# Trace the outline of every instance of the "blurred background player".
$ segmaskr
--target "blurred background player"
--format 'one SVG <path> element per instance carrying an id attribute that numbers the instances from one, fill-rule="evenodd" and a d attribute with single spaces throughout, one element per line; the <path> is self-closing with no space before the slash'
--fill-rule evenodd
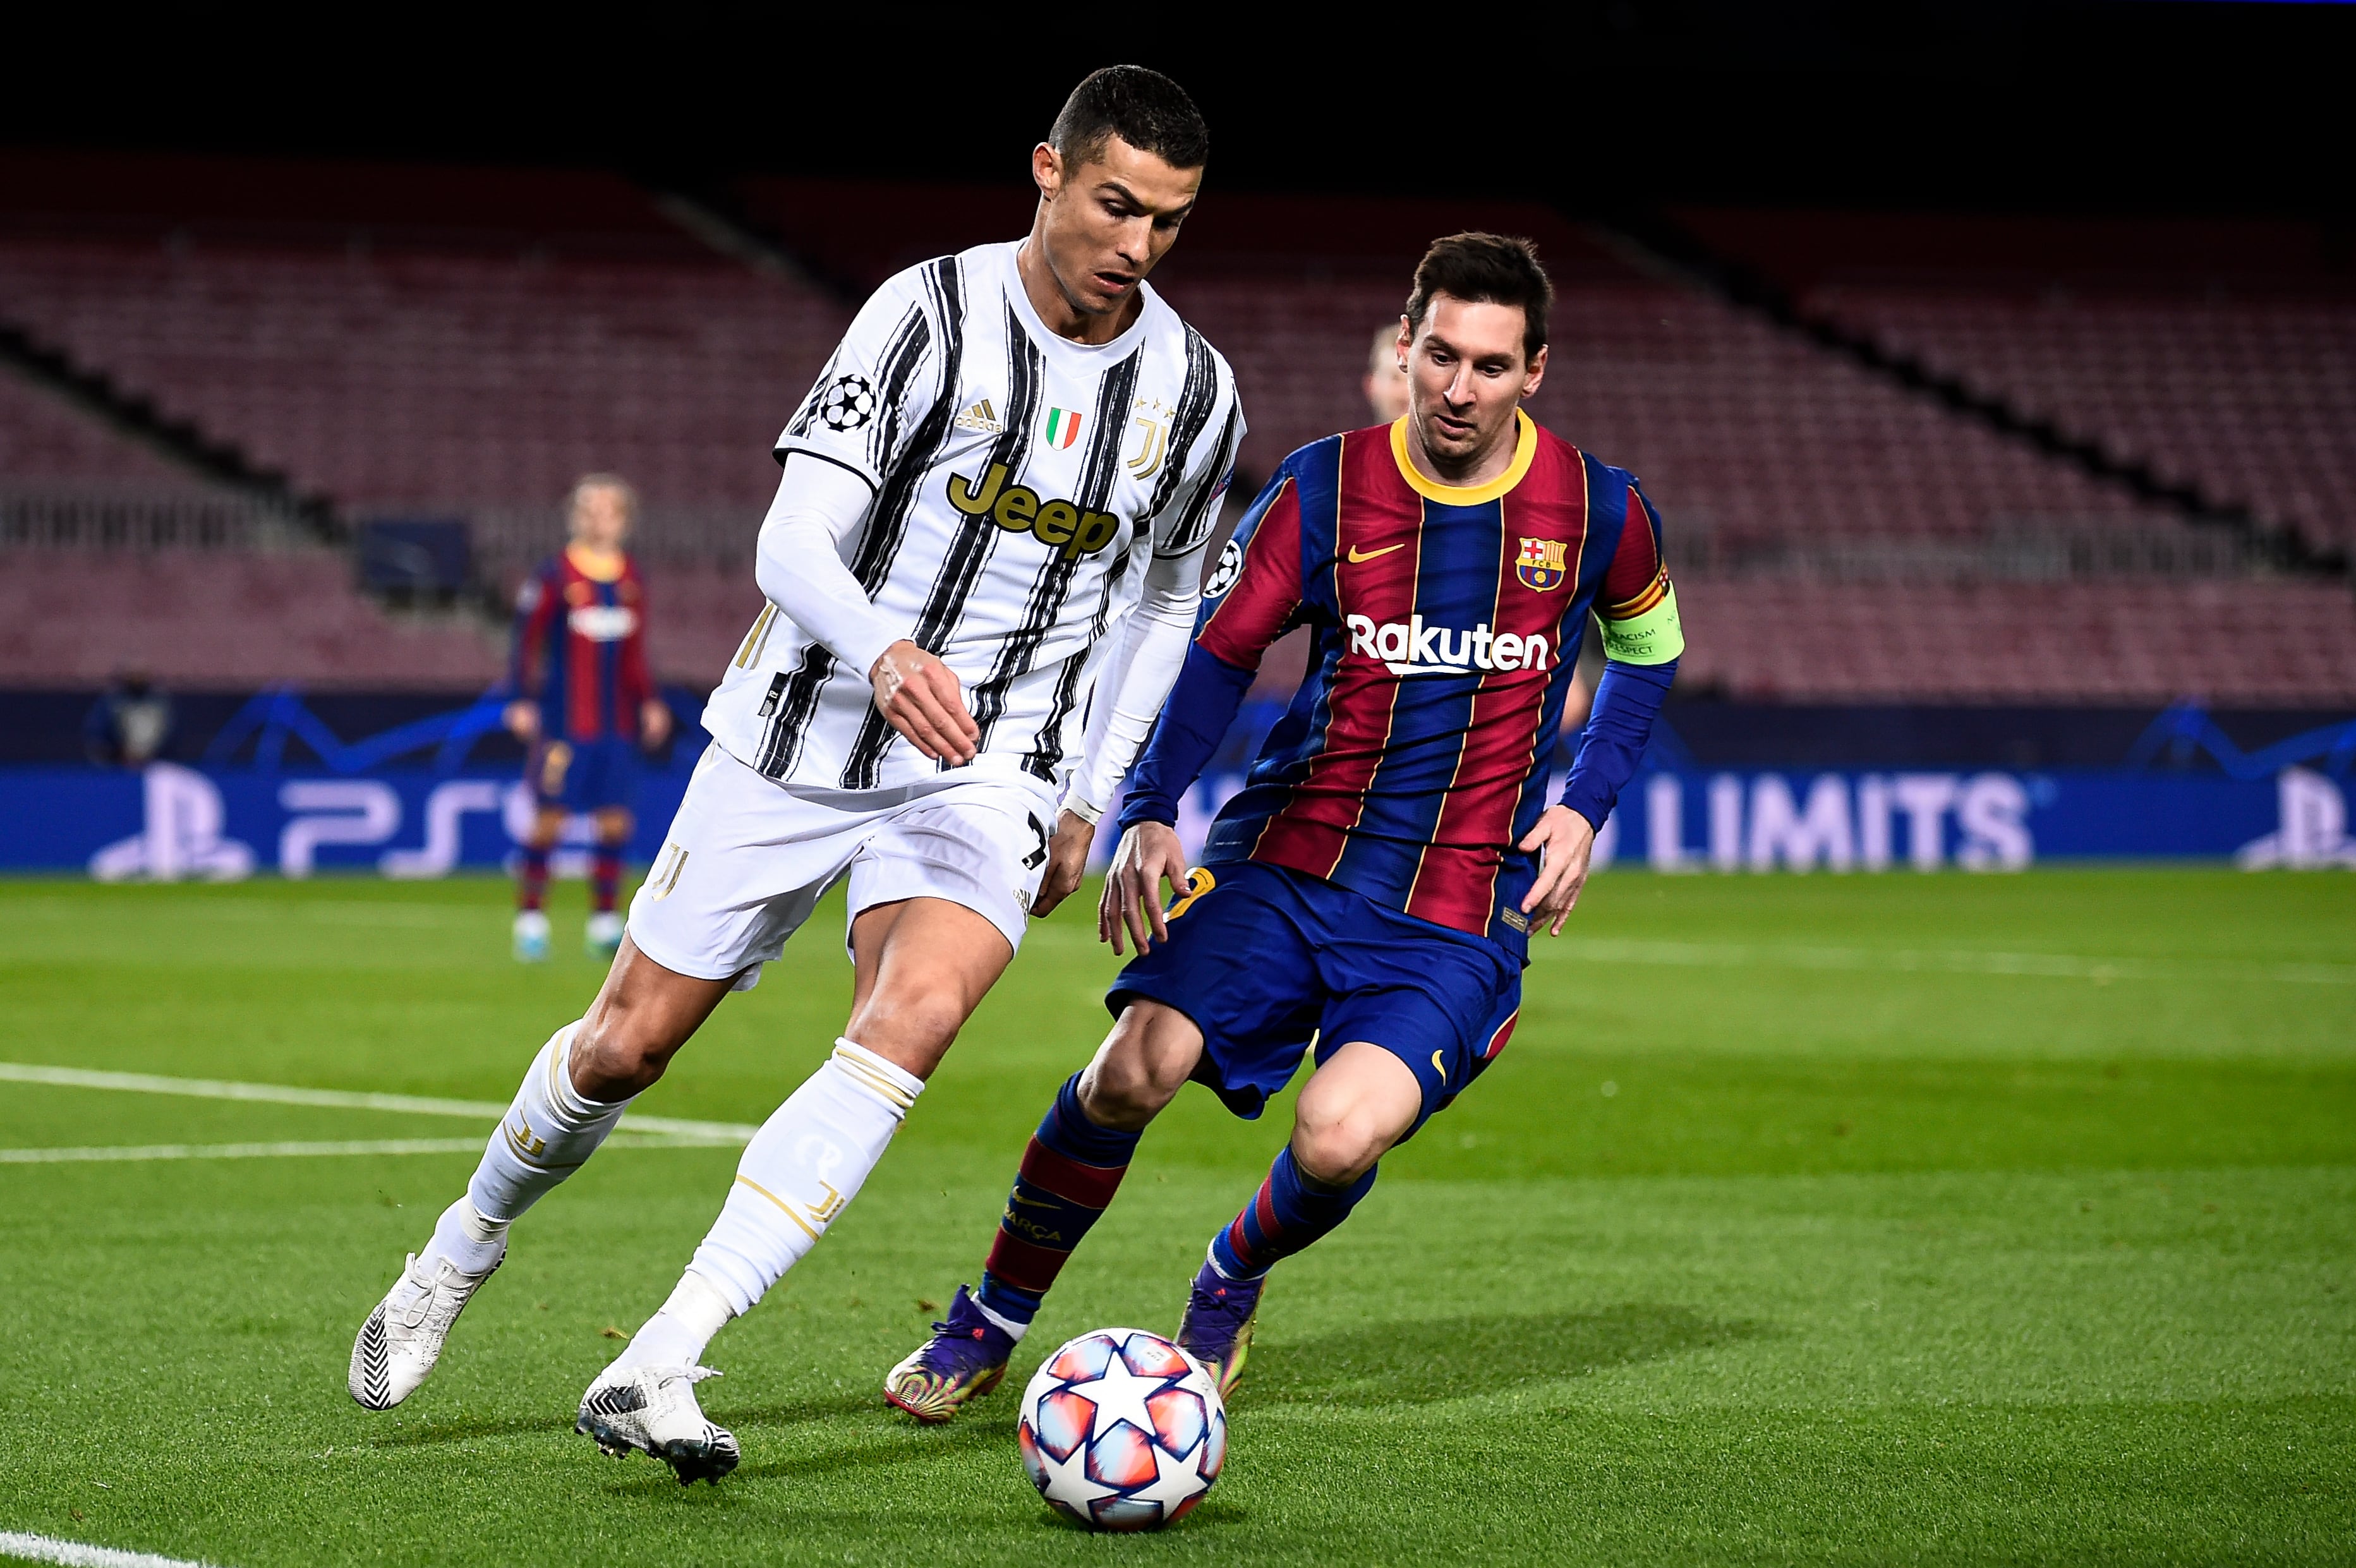
<path id="1" fill-rule="evenodd" d="M 1409 385 L 1395 323 L 1385 323 L 1375 334 L 1363 388 L 1376 424 L 1391 424 L 1408 412 Z"/>
<path id="2" fill-rule="evenodd" d="M 86 714 L 83 728 L 86 755 L 96 764 L 137 770 L 162 754 L 171 741 L 176 725 L 172 699 L 144 672 L 128 671 L 118 674 Z"/>
<path id="3" fill-rule="evenodd" d="M 1520 408 L 1544 379 L 1551 287 L 1528 241 L 1470 232 L 1435 241 L 1421 261 L 1394 344 L 1408 365 L 1411 410 L 1401 421 L 1315 442 L 1288 458 L 1237 529 L 1208 583 L 1194 646 L 1132 775 L 1098 930 L 1119 953 L 1125 929 L 1139 951 L 1107 995 L 1117 1023 L 1088 1067 L 1065 1083 L 1025 1151 L 977 1294 L 960 1286 L 935 1335 L 885 1377 L 885 1398 L 925 1421 L 942 1422 L 996 1383 L 1066 1261 L 1114 1196 L 1145 1127 L 1189 1081 L 1205 1083 L 1239 1117 L 1257 1118 L 1313 1047 L 1316 1065 L 1296 1104 L 1293 1133 L 1256 1194 L 1212 1240 L 1176 1337 L 1228 1392 L 1242 1367 L 1267 1271 L 1339 1226 L 1373 1185 L 1377 1160 L 1462 1092 L 1502 1050 L 1516 1021 L 1531 932 L 1559 933 L 1585 880 L 1594 839 L 1634 770 L 1685 646 L 1653 510 L 1633 477 L 1538 428 Z M 1199 869 L 1188 872 L 1173 822 L 1277 636 L 1302 623 L 1312 627 L 1311 674 L 1212 829 Z M 1601 616 L 1609 662 L 1577 761 L 1556 805 L 1545 799 L 1556 729 L 1590 613 Z M 1164 880 L 1180 894 L 1165 916 L 1159 904 Z"/>
<path id="4" fill-rule="evenodd" d="M 550 923 L 544 908 L 551 855 L 571 813 L 594 813 L 595 834 L 585 946 L 593 955 L 610 957 L 619 945 L 624 923 L 617 908 L 623 854 L 633 833 L 637 752 L 659 748 L 669 737 L 672 719 L 648 672 L 645 638 L 647 601 L 643 579 L 624 547 L 637 506 L 629 484 L 611 474 L 591 474 L 576 482 L 568 503 L 570 542 L 527 579 L 518 592 L 507 726 L 528 749 L 526 774 L 537 812 L 520 856 L 512 946 L 518 961 L 541 962 L 548 955 Z"/>

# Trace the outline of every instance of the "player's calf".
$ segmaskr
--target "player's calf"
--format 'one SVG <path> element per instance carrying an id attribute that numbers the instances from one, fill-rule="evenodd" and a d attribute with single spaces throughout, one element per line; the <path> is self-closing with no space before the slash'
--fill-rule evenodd
<path id="1" fill-rule="evenodd" d="M 886 1375 L 885 1400 L 927 1423 L 948 1421 L 968 1402 L 994 1387 L 1014 1346 L 1023 1338 L 1066 1260 L 1113 1198 L 1136 1147 L 1139 1133 L 1098 1125 L 1083 1107 L 1082 1073 L 1066 1081 L 1027 1146 L 985 1266 L 980 1292 L 970 1296 L 960 1285 L 948 1323 L 935 1325 L 934 1336 Z"/>
<path id="2" fill-rule="evenodd" d="M 1212 1241 L 1205 1262 L 1193 1284 L 1175 1341 L 1211 1371 L 1224 1398 L 1237 1385 L 1247 1359 L 1265 1276 L 1276 1263 L 1304 1249 L 1339 1227 L 1375 1183 L 1376 1172 L 1371 1165 L 1345 1187 L 1328 1186 L 1309 1175 L 1290 1145 L 1277 1157 L 1258 1193 Z"/>

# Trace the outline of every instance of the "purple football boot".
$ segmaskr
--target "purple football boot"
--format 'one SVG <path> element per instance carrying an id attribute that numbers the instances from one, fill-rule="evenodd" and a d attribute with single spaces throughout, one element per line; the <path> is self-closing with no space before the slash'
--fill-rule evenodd
<path id="1" fill-rule="evenodd" d="M 1248 1352 L 1265 1279 L 1229 1280 L 1206 1260 L 1194 1282 L 1174 1342 L 1205 1366 L 1214 1381 L 1224 1402 L 1239 1380 Z"/>
<path id="2" fill-rule="evenodd" d="M 926 1424 L 948 1422 L 968 1401 L 989 1393 L 1002 1381 L 1015 1343 L 1012 1337 L 984 1316 L 973 1301 L 967 1287 L 960 1285 L 953 1297 L 947 1321 L 933 1323 L 933 1336 L 887 1374 L 884 1389 L 885 1400 Z"/>

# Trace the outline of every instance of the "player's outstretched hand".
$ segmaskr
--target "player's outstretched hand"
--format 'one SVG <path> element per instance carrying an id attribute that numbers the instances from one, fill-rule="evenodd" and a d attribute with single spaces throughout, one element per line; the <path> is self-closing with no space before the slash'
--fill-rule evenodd
<path id="1" fill-rule="evenodd" d="M 1071 810 L 1060 812 L 1049 847 L 1047 863 L 1031 911 L 1033 917 L 1047 915 L 1076 890 L 1082 880 L 1096 829 L 1094 824 Z"/>
<path id="2" fill-rule="evenodd" d="M 502 724 L 519 741 L 528 747 L 535 743 L 540 736 L 540 716 L 538 704 L 530 699 L 517 699 L 507 704 L 502 714 Z"/>
<path id="3" fill-rule="evenodd" d="M 962 765 L 974 760 L 980 734 L 964 702 L 958 676 L 939 660 L 908 639 L 892 643 L 870 670 L 875 705 L 890 724 L 929 759 Z"/>
<path id="4" fill-rule="evenodd" d="M 1125 929 L 1141 956 L 1148 951 L 1151 941 L 1167 940 L 1167 929 L 1162 909 L 1162 883 L 1165 880 L 1174 889 L 1184 885 L 1187 870 L 1182 842 L 1172 826 L 1142 821 L 1126 831 L 1119 843 L 1106 880 L 1099 913 L 1099 937 L 1121 955 Z"/>
<path id="5" fill-rule="evenodd" d="M 659 698 L 650 698 L 642 702 L 640 713 L 640 741 L 644 749 L 650 752 L 659 751 L 669 738 L 672 729 L 672 713 L 668 704 Z"/>
<path id="6" fill-rule="evenodd" d="M 1519 906 L 1534 930 L 1543 927 L 1549 935 L 1559 933 L 1588 878 L 1595 829 L 1582 815 L 1568 807 L 1557 805 L 1544 812 L 1529 834 L 1520 841 L 1519 848 L 1541 854 L 1540 873 Z"/>

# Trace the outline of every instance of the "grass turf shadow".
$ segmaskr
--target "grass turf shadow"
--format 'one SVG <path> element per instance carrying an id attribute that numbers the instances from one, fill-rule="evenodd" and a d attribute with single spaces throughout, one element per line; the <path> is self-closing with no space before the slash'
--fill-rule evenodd
<path id="1" fill-rule="evenodd" d="M 1255 1344 L 1238 1399 L 1244 1405 L 1319 1403 L 1361 1406 L 1433 1403 L 1553 1382 L 1608 1367 L 1656 1360 L 1762 1336 L 1770 1330 L 1753 1322 L 1712 1320 L 1683 1307 L 1632 1303 L 1581 1314 L 1490 1315 L 1385 1322 L 1293 1343 Z"/>

